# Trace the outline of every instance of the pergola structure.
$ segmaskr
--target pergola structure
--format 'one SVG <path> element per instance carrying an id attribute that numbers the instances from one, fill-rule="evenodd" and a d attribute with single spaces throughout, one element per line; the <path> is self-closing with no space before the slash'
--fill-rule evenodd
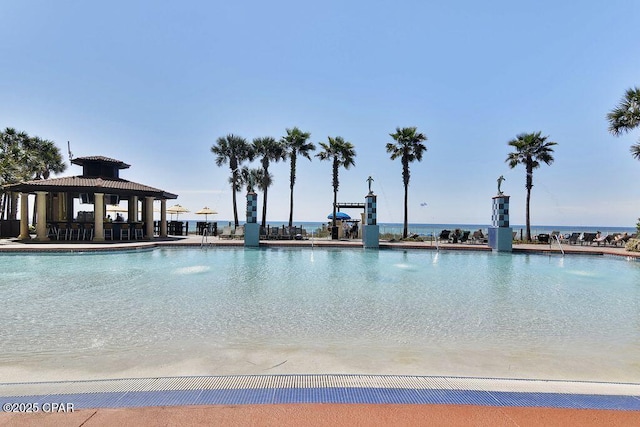
<path id="1" fill-rule="evenodd" d="M 94 241 L 104 241 L 104 223 L 107 204 L 118 204 L 120 200 L 128 200 L 129 219 L 137 220 L 139 212 L 139 201 L 143 201 L 141 210 L 146 238 L 150 239 L 154 237 L 153 200 L 160 200 L 161 204 L 160 237 L 167 237 L 166 199 L 177 199 L 177 195 L 155 188 L 119 178 L 119 171 L 131 166 L 118 160 L 102 156 L 74 158 L 70 163 L 84 167 L 82 175 L 77 176 L 28 181 L 6 186 L 7 190 L 20 193 L 20 239 L 29 239 L 28 202 L 28 194 L 36 194 L 36 241 L 49 241 L 47 225 L 52 223 L 93 222 Z M 93 214 L 84 218 L 74 218 L 74 201 L 77 197 L 84 203 L 93 203 Z"/>

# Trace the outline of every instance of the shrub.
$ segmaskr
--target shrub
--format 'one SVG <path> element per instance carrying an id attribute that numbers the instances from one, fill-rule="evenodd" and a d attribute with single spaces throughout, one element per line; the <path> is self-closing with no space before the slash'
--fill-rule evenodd
<path id="1" fill-rule="evenodd" d="M 640 252 L 640 239 L 630 239 L 626 244 L 625 249 L 629 251 L 638 252 Z"/>

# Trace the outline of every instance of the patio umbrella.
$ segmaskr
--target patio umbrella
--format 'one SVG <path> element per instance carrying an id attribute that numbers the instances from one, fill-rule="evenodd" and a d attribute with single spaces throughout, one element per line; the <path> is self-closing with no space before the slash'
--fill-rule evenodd
<path id="1" fill-rule="evenodd" d="M 200 210 L 196 212 L 196 214 L 201 215 L 205 215 L 205 223 L 207 220 L 207 218 L 209 214 L 217 214 L 217 212 L 205 206 L 205 207 Z"/>
<path id="2" fill-rule="evenodd" d="M 180 213 L 184 213 L 191 212 L 186 208 L 178 204 L 175 205 L 170 207 L 166 209 L 166 212 L 172 214 L 170 215 L 176 214 L 176 218 L 178 218 Z"/>
<path id="3" fill-rule="evenodd" d="M 336 212 L 336 219 L 339 220 L 347 220 L 352 218 L 347 214 L 343 212 L 338 212 L 340 211 Z M 329 219 L 333 219 L 333 212 L 326 217 Z"/>

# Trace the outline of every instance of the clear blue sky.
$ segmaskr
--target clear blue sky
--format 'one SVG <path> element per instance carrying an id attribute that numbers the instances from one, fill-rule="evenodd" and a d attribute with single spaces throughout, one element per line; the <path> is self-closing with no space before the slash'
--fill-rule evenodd
<path id="1" fill-rule="evenodd" d="M 178 202 L 194 211 L 206 205 L 219 211 L 218 220 L 232 218 L 228 167 L 216 168 L 210 148 L 217 138 L 233 132 L 250 140 L 262 136 L 280 137 L 294 125 L 311 133 L 314 144 L 339 135 L 356 145 L 356 168 L 340 171 L 339 201 L 364 201 L 369 174 L 375 179 L 373 189 L 378 195 L 380 222 L 402 222 L 402 186 L 400 162 L 391 162 L 384 148 L 396 126 L 415 126 L 429 138 L 423 162 L 410 165 L 409 222 L 489 224 L 497 177 L 504 174 L 503 190 L 512 197 L 512 223 L 524 224 L 525 173 L 522 167 L 511 170 L 504 161 L 509 151 L 507 142 L 521 132 L 541 131 L 557 144 L 554 164 L 535 170 L 532 197 L 532 224 L 634 226 L 640 212 L 640 162 L 632 158 L 628 148 L 640 137 L 640 129 L 618 139 L 608 134 L 605 114 L 617 104 L 627 88 L 640 84 L 640 3 L 633 0 L 566 2 L 463 1 L 451 2 L 403 1 L 263 1 L 106 2 L 21 0 L 0 2 L 0 127 L 12 127 L 55 141 L 65 154 L 68 140 L 75 156 L 106 155 L 132 164 L 122 177 L 179 194 Z M 323 221 L 332 208 L 331 167 L 329 162 L 299 160 L 294 221 Z M 269 193 L 269 221 L 288 219 L 288 163 L 272 166 L 275 182 Z M 72 165 L 64 175 L 79 174 L 80 168 Z M 241 213 L 245 199 L 239 195 Z"/>

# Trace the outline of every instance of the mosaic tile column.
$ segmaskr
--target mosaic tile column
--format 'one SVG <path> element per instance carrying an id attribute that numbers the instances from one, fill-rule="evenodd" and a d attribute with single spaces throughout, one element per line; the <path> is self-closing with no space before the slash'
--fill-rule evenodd
<path id="1" fill-rule="evenodd" d="M 502 251 L 508 252 L 512 251 L 512 239 L 513 241 L 512 229 L 509 225 L 509 196 L 501 194 L 492 198 L 492 225 L 489 229 L 489 246 L 495 251 L 503 252 Z"/>
<path id="2" fill-rule="evenodd" d="M 379 248 L 379 227 L 377 224 L 377 196 L 370 192 L 365 198 L 365 218 L 366 222 L 363 226 L 362 234 L 363 246 L 366 248 Z"/>
<path id="3" fill-rule="evenodd" d="M 257 222 L 258 202 L 258 198 L 256 192 L 248 192 L 247 195 L 246 222 L 244 232 L 244 247 L 259 247 L 259 225 Z"/>

